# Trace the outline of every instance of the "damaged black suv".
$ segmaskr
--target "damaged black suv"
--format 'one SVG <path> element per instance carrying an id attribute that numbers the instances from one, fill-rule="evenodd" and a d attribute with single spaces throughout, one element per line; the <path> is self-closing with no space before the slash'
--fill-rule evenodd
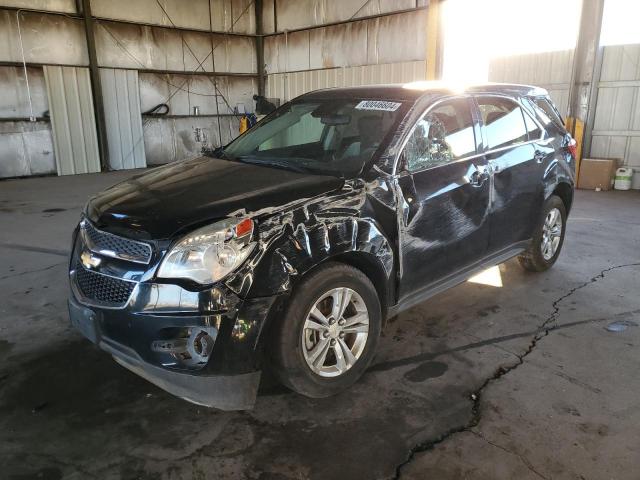
<path id="1" fill-rule="evenodd" d="M 171 393 L 195 403 L 225 409 L 252 408 L 263 369 L 270 369 L 284 385 L 306 396 L 323 397 L 337 393 L 356 381 L 370 364 L 385 320 L 486 268 L 516 256 L 525 269 L 541 272 L 555 263 L 561 249 L 574 189 L 575 144 L 544 89 L 517 85 L 480 85 L 457 90 L 430 83 L 319 90 L 288 102 L 215 154 L 157 168 L 110 188 L 89 200 L 74 236 L 70 268 L 71 296 L 69 302 L 71 322 L 119 363 Z"/>

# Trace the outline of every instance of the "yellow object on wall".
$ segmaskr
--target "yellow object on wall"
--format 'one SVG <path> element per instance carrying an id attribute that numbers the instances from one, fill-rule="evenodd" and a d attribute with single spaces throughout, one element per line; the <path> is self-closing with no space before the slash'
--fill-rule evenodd
<path id="1" fill-rule="evenodd" d="M 571 133 L 576 142 L 577 151 L 576 160 L 576 184 L 579 178 L 580 166 L 582 156 L 582 152 L 584 136 L 584 123 L 582 120 L 571 117 L 567 117 L 565 122 L 565 126 L 567 130 Z"/>
<path id="2" fill-rule="evenodd" d="M 243 116 L 240 118 L 239 125 L 239 133 L 241 134 L 245 132 L 245 131 L 249 129 L 249 121 L 247 117 L 248 116 Z"/>

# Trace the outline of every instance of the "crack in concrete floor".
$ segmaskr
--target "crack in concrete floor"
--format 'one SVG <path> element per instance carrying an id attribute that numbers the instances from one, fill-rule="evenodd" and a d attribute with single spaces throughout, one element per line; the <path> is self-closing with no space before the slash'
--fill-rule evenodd
<path id="1" fill-rule="evenodd" d="M 469 432 L 475 435 L 480 435 L 474 429 L 481 422 L 481 415 L 480 406 L 482 393 L 490 384 L 516 369 L 524 363 L 525 359 L 535 348 L 539 342 L 551 332 L 559 327 L 551 324 L 558 320 L 560 309 L 560 304 L 578 291 L 604 278 L 610 272 L 624 268 L 640 266 L 640 263 L 627 263 L 607 268 L 583 283 L 571 289 L 565 294 L 553 301 L 552 305 L 553 311 L 537 328 L 537 332 L 533 337 L 524 353 L 520 354 L 514 354 L 518 359 L 515 363 L 499 367 L 494 374 L 486 379 L 469 397 L 472 402 L 471 417 L 466 424 L 452 428 L 435 438 L 418 444 L 411 448 L 405 461 L 397 466 L 393 480 L 401 478 L 403 468 L 412 462 L 416 454 L 429 451 L 458 433 Z M 535 471 L 531 470 L 541 478 L 546 478 Z M 529 465 L 523 460 L 526 466 L 531 469 Z"/>
<path id="2" fill-rule="evenodd" d="M 538 477 L 546 480 L 550 480 L 545 476 L 538 471 L 536 469 L 528 458 L 524 456 L 517 452 L 513 451 L 486 438 L 482 433 L 475 430 L 470 430 L 468 431 L 486 443 L 507 453 L 516 457 L 521 461 L 523 465 Z"/>

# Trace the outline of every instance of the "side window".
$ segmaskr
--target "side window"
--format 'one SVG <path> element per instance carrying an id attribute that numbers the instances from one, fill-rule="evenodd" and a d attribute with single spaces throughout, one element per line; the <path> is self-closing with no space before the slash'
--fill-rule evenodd
<path id="1" fill-rule="evenodd" d="M 534 98 L 532 102 L 536 108 L 536 112 L 541 120 L 546 126 L 553 121 L 558 127 L 564 128 L 564 123 L 559 113 L 555 107 L 551 104 L 547 98 L 542 97 Z"/>
<path id="2" fill-rule="evenodd" d="M 468 99 L 457 99 L 450 101 L 444 102 L 431 109 L 423 118 L 418 121 L 415 129 L 407 142 L 404 152 L 406 166 L 409 171 L 416 171 L 444 164 L 475 153 L 476 149 L 473 122 Z"/>
<path id="3" fill-rule="evenodd" d="M 479 97 L 478 102 L 479 108 L 482 116 L 487 144 L 487 149 L 493 149 L 505 147 L 527 141 L 528 137 L 523 115 L 522 110 L 516 102 L 505 98 L 495 97 Z"/>
<path id="4" fill-rule="evenodd" d="M 525 124 L 528 135 L 528 140 L 539 140 L 542 136 L 542 130 L 539 126 L 533 119 L 530 115 L 526 108 L 523 110 L 524 114 Z"/>

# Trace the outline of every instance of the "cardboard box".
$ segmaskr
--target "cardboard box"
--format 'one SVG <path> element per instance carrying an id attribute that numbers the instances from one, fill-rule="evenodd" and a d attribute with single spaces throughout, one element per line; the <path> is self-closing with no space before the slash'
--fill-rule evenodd
<path id="1" fill-rule="evenodd" d="M 617 159 L 581 159 L 578 183 L 578 188 L 593 190 L 599 188 L 604 191 L 612 188 L 616 170 L 619 162 Z"/>

